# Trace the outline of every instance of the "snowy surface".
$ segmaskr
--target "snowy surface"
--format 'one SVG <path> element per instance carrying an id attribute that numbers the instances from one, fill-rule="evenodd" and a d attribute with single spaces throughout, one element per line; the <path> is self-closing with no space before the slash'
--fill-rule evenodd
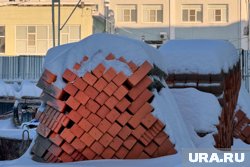
<path id="1" fill-rule="evenodd" d="M 22 81 L 22 83 L 20 85 L 16 83 L 12 84 L 8 84 L 1 80 L 0 81 L 0 96 L 7 96 L 19 98 L 26 96 L 35 97 L 39 97 L 42 91 L 41 89 L 36 86 L 36 83 L 33 83 L 27 80 Z"/>
<path id="2" fill-rule="evenodd" d="M 240 89 L 237 105 L 237 107 L 236 112 L 239 108 L 240 109 L 244 112 L 245 112 L 248 118 L 250 118 L 250 95 L 248 91 L 246 89 L 243 83 L 242 84 Z"/>
<path id="3" fill-rule="evenodd" d="M 182 115 L 186 123 L 193 127 L 196 132 L 215 132 L 217 131 L 215 125 L 220 123 L 218 119 L 221 114 L 221 108 L 219 103 L 217 99 L 213 94 L 202 92 L 194 88 L 186 88 L 184 89 L 171 89 L 171 93 L 172 92 L 179 107 Z"/>
<path id="4" fill-rule="evenodd" d="M 112 67 L 116 69 L 116 71 L 124 71 L 128 76 L 132 73 L 129 68 L 126 64 L 116 60 L 109 61 L 105 61 L 105 57 L 109 54 L 112 53 L 116 58 L 123 57 L 128 61 L 132 61 L 138 65 L 140 65 L 146 60 L 159 66 L 162 70 L 167 71 L 165 64 L 160 61 L 159 56 L 160 52 L 156 49 L 148 45 L 141 41 L 131 39 L 115 35 L 105 34 L 95 34 L 78 42 L 64 45 L 50 49 L 47 54 L 45 59 L 44 68 L 48 69 L 56 75 L 61 76 L 65 69 L 68 68 L 72 69 L 75 63 L 79 63 L 85 55 L 89 58 L 78 72 L 81 77 L 85 72 L 94 69 L 102 61 L 106 67 Z M 58 79 L 55 84 L 60 88 L 64 87 L 64 85 L 60 78 L 59 76 Z"/>
<path id="5" fill-rule="evenodd" d="M 165 44 L 160 47 L 159 50 L 162 54 L 160 54 L 161 58 L 161 61 L 163 61 L 167 67 L 169 73 L 174 73 L 178 74 L 183 73 L 188 73 L 211 74 L 219 74 L 222 70 L 226 72 L 238 61 L 239 57 L 235 48 L 230 42 L 222 40 L 206 40 L 199 39 L 195 40 L 171 40 Z"/>

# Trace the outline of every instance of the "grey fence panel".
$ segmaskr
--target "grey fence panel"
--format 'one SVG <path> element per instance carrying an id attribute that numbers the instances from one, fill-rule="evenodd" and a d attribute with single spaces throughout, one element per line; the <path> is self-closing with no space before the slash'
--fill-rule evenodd
<path id="1" fill-rule="evenodd" d="M 250 52 L 248 50 L 244 50 L 246 51 L 242 51 L 240 54 L 242 55 L 240 55 L 241 61 L 241 70 L 242 78 L 245 84 L 245 86 L 249 93 L 250 89 L 250 54 L 249 56 Z"/>
<path id="2" fill-rule="evenodd" d="M 44 56 L 1 56 L 0 59 L 0 79 L 4 80 L 5 81 L 21 81 L 25 79 L 33 81 L 37 81 L 41 75 L 42 71 L 42 68 L 44 60 Z"/>

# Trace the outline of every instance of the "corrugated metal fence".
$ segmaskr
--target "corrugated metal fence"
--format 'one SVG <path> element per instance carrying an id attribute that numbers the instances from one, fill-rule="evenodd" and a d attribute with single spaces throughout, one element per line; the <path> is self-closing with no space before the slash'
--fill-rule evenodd
<path id="1" fill-rule="evenodd" d="M 44 56 L 0 56 L 0 79 L 1 79 L 8 82 L 17 81 L 21 81 L 25 79 L 33 81 L 37 81 L 41 75 L 42 71 L 42 68 L 44 60 Z"/>
<path id="2" fill-rule="evenodd" d="M 250 89 L 250 54 L 249 56 L 250 52 L 247 50 L 245 50 L 240 53 L 241 61 L 241 68 L 242 78 L 244 82 L 245 86 L 249 93 Z"/>

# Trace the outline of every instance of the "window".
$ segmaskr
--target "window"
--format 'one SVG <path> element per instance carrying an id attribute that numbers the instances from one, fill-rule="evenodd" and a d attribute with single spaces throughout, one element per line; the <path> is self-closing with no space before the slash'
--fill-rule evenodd
<path id="1" fill-rule="evenodd" d="M 4 53 L 5 51 L 5 27 L 4 26 L 0 26 L 0 53 Z"/>
<path id="2" fill-rule="evenodd" d="M 52 35 L 52 26 L 45 25 L 41 25 L 37 26 L 38 25 L 34 25 L 30 26 L 17 26 L 16 29 L 16 53 L 21 54 L 44 54 L 47 52 L 48 48 L 52 47 L 53 40 Z M 72 25 L 68 26 L 65 26 L 63 30 L 61 32 L 61 39 L 60 44 L 65 44 L 70 42 L 74 42 L 80 40 L 80 26 L 78 25 Z M 58 40 L 57 32 L 55 32 L 56 36 L 56 45 Z"/>
<path id="3" fill-rule="evenodd" d="M 117 11 L 118 15 L 118 21 L 121 22 L 136 22 L 137 20 L 137 9 L 136 5 L 118 5 L 118 10 L 117 8 L 118 12 Z"/>
<path id="4" fill-rule="evenodd" d="M 225 3 L 225 5 L 209 5 L 208 10 L 208 16 L 209 22 L 227 22 L 228 20 L 228 7 Z"/>
<path id="5" fill-rule="evenodd" d="M 163 22 L 163 6 L 161 5 L 144 5 L 143 8 L 143 21 L 146 22 Z"/>
<path id="6" fill-rule="evenodd" d="M 202 7 L 202 5 L 183 5 L 182 8 L 182 21 L 185 22 L 202 22 L 203 18 Z"/>

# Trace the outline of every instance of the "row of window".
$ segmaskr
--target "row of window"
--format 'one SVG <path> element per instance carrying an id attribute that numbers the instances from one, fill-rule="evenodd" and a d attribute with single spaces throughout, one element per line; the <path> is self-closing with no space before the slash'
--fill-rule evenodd
<path id="1" fill-rule="evenodd" d="M 35 26 L 37 25 L 34 25 L 30 26 L 16 26 L 16 53 L 19 54 L 42 54 L 46 53 L 47 49 L 51 47 L 52 47 L 53 40 L 52 35 L 52 26 L 47 25 L 43 25 Z M 69 26 L 65 26 L 61 32 L 60 39 L 60 43 L 63 44 L 79 41 L 80 39 L 80 26 L 78 25 L 73 25 Z M 0 26 L 0 53 L 4 53 L 5 51 L 5 28 L 4 26 Z M 56 44 L 58 40 L 57 26 L 56 29 L 56 33 L 55 31 L 56 37 Z"/>
<path id="2" fill-rule="evenodd" d="M 202 22 L 203 20 L 203 5 L 182 5 L 182 21 L 185 22 Z M 137 22 L 137 16 L 138 14 L 137 9 L 137 5 L 131 5 L 133 4 L 129 5 L 118 5 L 117 8 L 117 18 L 118 22 Z M 228 20 L 228 5 L 224 4 L 220 5 L 209 5 L 208 8 L 208 21 L 211 22 L 227 22 Z M 143 5 L 143 22 L 163 22 L 163 5 Z"/>

